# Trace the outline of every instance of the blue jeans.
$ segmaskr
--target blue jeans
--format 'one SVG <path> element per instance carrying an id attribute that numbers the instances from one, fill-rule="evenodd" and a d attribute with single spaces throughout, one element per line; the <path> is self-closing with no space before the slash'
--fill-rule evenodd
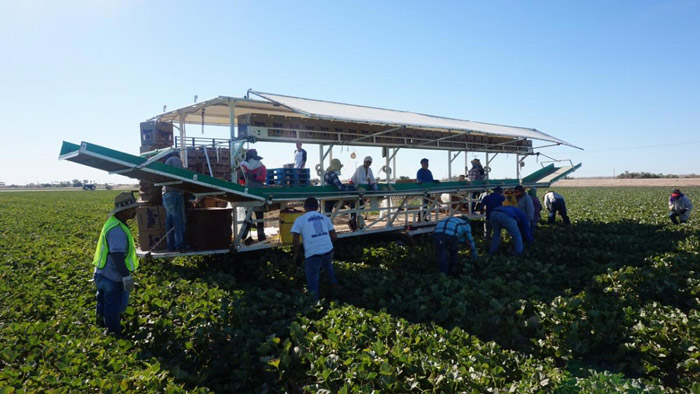
<path id="1" fill-rule="evenodd" d="M 686 223 L 687 221 L 682 215 L 675 211 L 671 211 L 669 214 L 669 217 L 671 221 L 675 224 L 679 224 L 679 221 L 678 221 L 680 218 L 680 223 Z"/>
<path id="2" fill-rule="evenodd" d="M 129 292 L 125 291 L 123 287 L 123 283 L 108 279 L 100 274 L 95 274 L 94 278 L 97 288 L 96 294 L 97 302 L 96 310 L 97 318 L 104 318 L 104 322 L 109 331 L 117 335 L 121 334 L 120 314 L 123 314 L 128 304 L 129 296 Z"/>
<path id="3" fill-rule="evenodd" d="M 454 236 L 447 235 L 443 233 L 434 233 L 433 238 L 434 248 L 440 271 L 446 275 L 450 275 L 457 264 L 458 258 L 458 249 L 459 245 L 458 238 Z"/>
<path id="4" fill-rule="evenodd" d="M 332 261 L 334 254 L 332 250 L 325 254 L 319 254 L 310 256 L 305 258 L 305 274 L 308 288 L 314 300 L 318 301 L 320 297 L 319 283 L 320 279 L 320 272 L 321 268 L 325 269 L 327 275 L 331 284 L 337 284 L 338 282 L 334 272 Z"/>
<path id="5" fill-rule="evenodd" d="M 185 232 L 185 217 L 183 193 L 179 191 L 174 191 L 163 194 L 163 203 L 166 213 L 167 250 L 172 251 L 184 248 L 185 244 L 184 236 Z"/>
<path id="6" fill-rule="evenodd" d="M 493 234 L 490 245 L 489 252 L 490 255 L 494 255 L 498 250 L 500 244 L 501 230 L 504 227 L 513 240 L 514 244 L 513 255 L 517 256 L 523 253 L 523 243 L 521 234 L 517 224 L 517 221 L 506 214 L 498 211 L 493 211 L 490 216 L 490 220 L 493 227 Z"/>
<path id="7" fill-rule="evenodd" d="M 556 200 L 552 202 L 548 217 L 548 223 L 551 224 L 555 222 L 555 217 L 558 211 L 563 220 L 565 224 L 570 224 L 570 220 L 567 214 L 567 211 L 565 201 L 560 200 Z"/>

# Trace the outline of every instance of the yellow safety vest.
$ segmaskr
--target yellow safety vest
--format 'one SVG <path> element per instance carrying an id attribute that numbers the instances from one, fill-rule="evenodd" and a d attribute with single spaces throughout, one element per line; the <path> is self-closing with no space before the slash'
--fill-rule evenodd
<path id="1" fill-rule="evenodd" d="M 136 250 L 133 237 L 128 227 L 113 215 L 107 221 L 103 227 L 98 241 L 93 262 L 93 263 L 98 269 L 102 269 L 106 265 L 107 257 L 109 252 L 106 237 L 109 231 L 115 227 L 120 226 L 128 238 L 128 250 L 125 257 L 126 267 L 131 272 L 135 271 L 138 267 L 139 263 L 138 259 L 136 255 Z"/>

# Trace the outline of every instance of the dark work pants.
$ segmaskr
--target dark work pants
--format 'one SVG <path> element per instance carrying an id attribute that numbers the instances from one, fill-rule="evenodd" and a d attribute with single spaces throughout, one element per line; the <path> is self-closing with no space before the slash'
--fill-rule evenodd
<path id="1" fill-rule="evenodd" d="M 554 223 L 556 214 L 558 212 L 562 218 L 565 224 L 570 224 L 570 220 L 567 214 L 567 211 L 565 201 L 556 200 L 552 203 L 552 207 L 549 212 L 548 219 L 548 223 Z"/>
<path id="2" fill-rule="evenodd" d="M 446 275 L 450 275 L 457 264 L 458 258 L 458 238 L 455 236 L 450 236 L 443 233 L 434 233 L 433 237 L 435 253 L 439 266 L 440 271 Z"/>

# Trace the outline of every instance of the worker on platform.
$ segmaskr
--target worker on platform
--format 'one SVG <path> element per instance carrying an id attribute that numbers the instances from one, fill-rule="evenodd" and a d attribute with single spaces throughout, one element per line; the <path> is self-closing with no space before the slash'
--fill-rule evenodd
<path id="1" fill-rule="evenodd" d="M 464 243 L 471 251 L 471 259 L 473 262 L 477 260 L 478 256 L 475 243 L 472 236 L 470 223 L 468 217 L 464 215 L 457 217 L 448 217 L 437 222 L 433 235 L 433 240 L 434 248 L 440 271 L 446 275 L 453 275 L 453 271 L 457 265 L 458 255 L 459 243 Z"/>
<path id="2" fill-rule="evenodd" d="M 570 225 L 570 220 L 567 213 L 566 203 L 564 197 L 557 193 L 553 191 L 548 191 L 544 196 L 544 204 L 549 213 L 548 216 L 548 223 L 551 224 L 555 222 L 556 213 L 558 212 L 562 218 L 565 224 Z"/>
<path id="3" fill-rule="evenodd" d="M 367 189 L 377 191 L 378 187 L 376 180 L 370 167 L 372 163 L 372 157 L 367 155 L 364 159 L 363 165 L 357 168 L 355 172 L 350 181 L 358 190 L 362 191 Z"/>
<path id="4" fill-rule="evenodd" d="M 184 202 L 184 196 L 182 191 L 170 185 L 165 185 L 162 190 L 162 195 L 163 205 L 166 212 L 166 229 L 167 251 L 186 251 L 188 248 L 185 243 L 186 220 Z M 166 160 L 164 164 L 179 168 L 183 168 L 183 164 L 179 156 L 178 152 L 172 152 Z"/>
<path id="5" fill-rule="evenodd" d="M 440 183 L 433 178 L 432 172 L 428 169 L 429 165 L 429 161 L 426 157 L 420 160 L 421 168 L 417 171 L 416 178 L 416 184 L 421 184 Z M 422 199 L 421 220 L 429 221 L 427 207 L 430 203 L 430 198 L 426 196 Z"/>
<path id="6" fill-rule="evenodd" d="M 532 244 L 534 241 L 531 230 L 531 226 L 527 217 L 519 208 L 512 206 L 501 206 L 493 209 L 491 213 L 490 220 L 493 227 L 493 235 L 489 249 L 489 254 L 494 255 L 498 250 L 500 243 L 501 228 L 505 228 L 512 239 L 514 244 L 512 255 L 516 256 L 522 255 L 523 250 L 523 238 L 528 244 Z"/>
<path id="7" fill-rule="evenodd" d="M 324 183 L 327 185 L 333 186 L 339 191 L 353 191 L 355 190 L 354 186 L 342 184 L 339 178 L 343 164 L 336 158 L 331 160 L 331 162 L 324 175 Z M 324 205 L 324 212 L 327 213 L 331 212 L 338 200 L 325 200 Z M 357 231 L 356 213 L 352 213 L 350 221 L 348 223 L 349 228 L 353 231 Z M 352 201 L 343 201 L 343 206 L 349 206 L 351 209 L 355 207 L 355 203 Z"/>
<path id="8" fill-rule="evenodd" d="M 534 220 L 535 216 L 535 210 L 534 205 L 530 196 L 526 192 L 522 185 L 518 185 L 513 189 L 516 199 L 518 208 L 525 213 L 531 226 Z"/>
<path id="9" fill-rule="evenodd" d="M 678 218 L 680 219 L 680 223 L 686 223 L 689 219 L 692 208 L 692 204 L 689 198 L 685 195 L 678 189 L 674 189 L 669 199 L 669 208 L 670 212 L 669 216 L 671 220 L 674 224 L 679 224 Z"/>
<path id="10" fill-rule="evenodd" d="M 126 309 L 130 293 L 134 288 L 134 282 L 132 274 L 138 267 L 139 263 L 136 253 L 135 243 L 127 222 L 135 217 L 138 204 L 131 192 L 122 192 L 114 199 L 114 207 L 107 221 L 103 226 L 98 241 L 93 261 L 95 267 L 94 278 L 97 289 L 96 321 L 98 326 L 107 328 L 108 332 L 119 338 L 122 332 L 120 316 Z"/>
<path id="11" fill-rule="evenodd" d="M 531 227 L 534 234 L 536 228 L 538 224 L 541 220 L 541 212 L 543 209 L 542 205 L 537 195 L 537 191 L 535 187 L 533 187 L 528 190 L 528 194 L 532 201 L 534 209 L 534 219 L 531 223 Z"/>
<path id="12" fill-rule="evenodd" d="M 246 159 L 241 162 L 238 174 L 239 183 L 248 187 L 263 187 L 266 180 L 267 173 L 266 168 L 261 161 L 263 158 L 259 156 L 256 149 L 251 149 L 246 152 Z M 252 223 L 244 223 L 242 230 L 242 238 L 246 244 L 253 243 L 252 239 L 246 239 Z M 256 223 L 258 242 L 266 240 L 264 230 L 264 223 Z M 264 207 L 255 207 L 254 212 L 256 219 L 260 220 L 264 219 Z"/>
<path id="13" fill-rule="evenodd" d="M 309 291 L 316 302 L 320 297 L 320 270 L 324 269 L 331 285 L 334 289 L 338 287 L 338 281 L 335 275 L 332 263 L 336 233 L 332 223 L 326 216 L 318 212 L 319 204 L 315 197 L 308 197 L 304 203 L 305 213 L 296 219 L 291 229 L 294 254 L 297 259 L 301 259 L 300 244 L 300 235 L 303 241 L 304 248 L 305 274 Z"/>
<path id="14" fill-rule="evenodd" d="M 490 194 L 483 198 L 482 203 L 482 214 L 485 214 L 484 227 L 484 233 L 487 246 L 490 242 L 493 228 L 490 221 L 490 217 L 493 210 L 498 207 L 502 206 L 505 199 L 503 195 L 503 189 L 499 186 L 494 188 Z"/>
<path id="15" fill-rule="evenodd" d="M 417 171 L 416 178 L 416 183 L 420 184 L 431 183 L 436 182 L 433 177 L 432 172 L 428 169 L 429 165 L 429 161 L 427 158 L 423 158 L 420 162 L 421 168 Z"/>
<path id="16" fill-rule="evenodd" d="M 294 153 L 294 168 L 301 169 L 305 168 L 305 167 L 307 160 L 307 152 L 303 149 L 302 148 L 302 143 L 300 142 L 296 142 L 296 148 L 297 148 Z"/>
<path id="17" fill-rule="evenodd" d="M 478 158 L 474 158 L 471 162 L 472 166 L 468 173 L 468 177 L 470 181 L 476 181 L 485 179 L 485 170 L 482 165 Z"/>

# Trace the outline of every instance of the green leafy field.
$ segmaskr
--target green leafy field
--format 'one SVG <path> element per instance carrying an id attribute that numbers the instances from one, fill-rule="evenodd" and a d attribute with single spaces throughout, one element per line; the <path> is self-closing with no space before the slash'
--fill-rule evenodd
<path id="1" fill-rule="evenodd" d="M 331 392 L 408 392 L 412 391 L 471 392 L 506 390 L 521 392 L 700 391 L 700 221 L 695 211 L 688 226 L 673 226 L 666 216 L 667 188 L 562 188 L 573 222 L 572 227 L 539 225 L 535 247 L 523 258 L 508 257 L 509 241 L 502 246 L 503 254 L 462 265 L 458 279 L 439 275 L 428 238 L 420 239 L 417 247 L 406 249 L 386 243 L 368 244 L 367 240 L 339 245 L 336 255 L 336 273 L 345 288 L 314 306 L 305 293 L 303 271 L 285 250 L 225 257 L 143 261 L 125 319 L 127 340 L 113 340 L 94 325 L 94 290 L 91 261 L 96 239 L 117 192 L 72 192 L 0 193 L 0 393 L 45 391 L 95 392 L 138 391 L 295 392 L 327 390 Z M 683 190 L 699 204 L 700 188 Z"/>

